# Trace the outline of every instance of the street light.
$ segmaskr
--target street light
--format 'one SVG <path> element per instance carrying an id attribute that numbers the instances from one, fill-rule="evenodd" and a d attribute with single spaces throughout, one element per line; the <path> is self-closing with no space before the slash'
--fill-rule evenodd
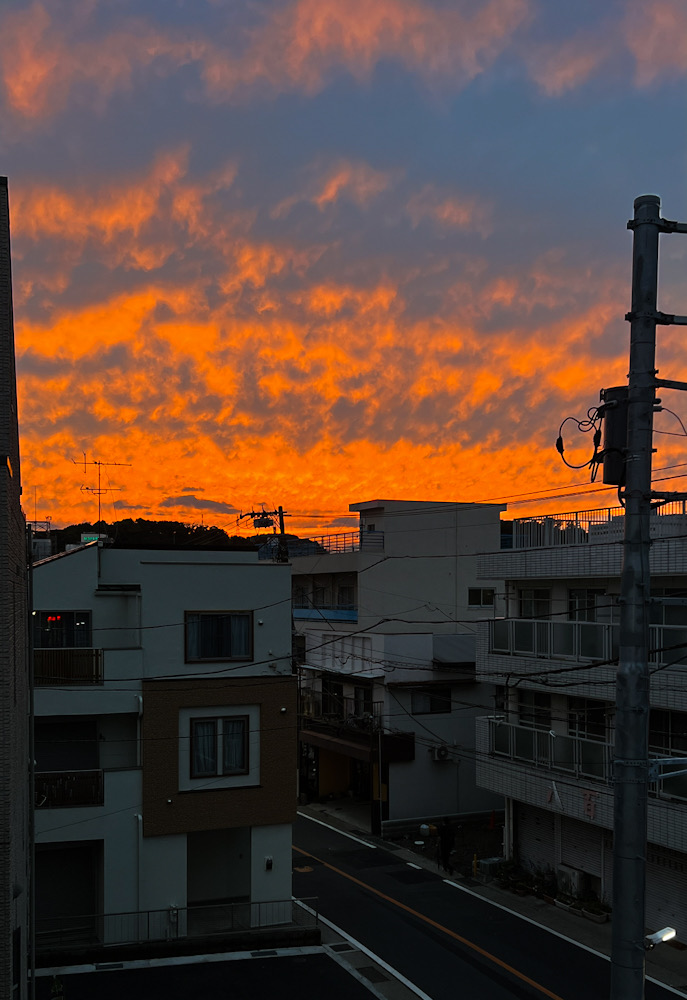
<path id="1" fill-rule="evenodd" d="M 676 937 L 676 930 L 671 927 L 667 927 L 645 937 L 645 950 L 651 950 L 658 944 L 666 942 Z"/>

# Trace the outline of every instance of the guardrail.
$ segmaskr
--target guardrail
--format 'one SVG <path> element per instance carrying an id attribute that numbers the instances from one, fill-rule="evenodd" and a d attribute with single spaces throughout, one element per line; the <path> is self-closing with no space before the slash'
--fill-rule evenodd
<path id="1" fill-rule="evenodd" d="M 166 909 L 51 917 L 36 919 L 36 941 L 38 953 L 93 945 L 131 944 L 148 942 L 171 941 L 183 938 L 222 935 L 259 928 L 293 925 L 303 927 L 316 927 L 319 922 L 318 897 L 258 902 L 246 901 L 182 907 L 171 906 Z"/>
<path id="2" fill-rule="evenodd" d="M 48 808 L 65 808 L 89 806 L 100 806 L 104 804 L 104 790 L 103 771 L 99 769 L 78 771 L 47 771 L 35 773 L 35 809 Z"/>
<path id="3" fill-rule="evenodd" d="M 289 559 L 297 557 L 360 551 L 371 552 L 379 552 L 384 550 L 384 531 L 364 532 L 356 531 L 310 537 L 305 539 L 287 539 L 288 555 Z M 276 558 L 276 536 L 270 536 L 268 541 L 258 549 L 258 559 L 271 559 Z"/>

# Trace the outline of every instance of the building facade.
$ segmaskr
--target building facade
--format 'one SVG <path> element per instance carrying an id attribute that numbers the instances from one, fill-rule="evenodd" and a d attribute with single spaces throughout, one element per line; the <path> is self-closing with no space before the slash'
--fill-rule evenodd
<path id="1" fill-rule="evenodd" d="M 296 680 L 291 671 L 290 566 L 259 562 L 254 552 L 118 548 L 101 541 L 38 562 L 34 569 L 36 860 L 37 938 L 41 948 L 78 940 L 108 944 L 180 937 L 291 921 L 291 829 L 296 807 Z"/>
<path id="2" fill-rule="evenodd" d="M 615 722 L 615 680 L 619 641 L 619 596 L 624 522 L 622 508 L 514 521 L 513 549 L 482 556 L 479 569 L 486 579 L 498 574 L 506 580 L 506 616 L 481 628 L 477 650 L 477 675 L 498 686 L 498 709 L 477 720 L 477 780 L 483 787 L 506 796 L 505 852 L 529 869 L 553 872 L 572 895 L 593 895 L 610 903 L 612 892 L 613 812 L 612 764 Z M 682 503 L 664 506 L 652 516 L 650 667 L 650 755 L 657 758 L 687 755 L 687 516 Z M 651 786 L 649 798 L 646 919 L 649 927 L 675 926 L 684 937 L 687 914 L 687 787 L 685 777 L 668 778 Z"/>
<path id="3" fill-rule="evenodd" d="M 373 830 L 412 825 L 439 815 L 464 816 L 500 807 L 502 799 L 477 788 L 474 776 L 474 718 L 494 706 L 490 686 L 475 680 L 475 632 L 478 621 L 493 616 L 502 597 L 494 580 L 477 583 L 477 554 L 499 544 L 501 506 L 376 500 L 349 506 L 361 518 L 357 532 L 308 541 L 292 552 L 294 617 L 301 677 L 300 789 L 303 800 L 347 796 L 370 804 L 370 825 Z"/>
<path id="4" fill-rule="evenodd" d="M 30 694 L 26 619 L 27 611 L 27 565 L 26 526 L 21 507 L 21 493 L 13 319 L 8 188 L 7 178 L 0 177 L 0 764 L 2 776 L 0 787 L 0 996 L 26 998 L 31 946 L 30 935 Z"/>

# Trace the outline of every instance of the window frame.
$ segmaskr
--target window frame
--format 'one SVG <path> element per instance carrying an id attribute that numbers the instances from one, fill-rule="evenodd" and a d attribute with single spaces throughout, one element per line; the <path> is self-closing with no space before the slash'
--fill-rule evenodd
<path id="1" fill-rule="evenodd" d="M 452 686 L 448 684 L 433 686 L 421 686 L 411 689 L 410 696 L 410 710 L 412 715 L 427 715 L 450 714 L 453 708 L 452 701 Z M 420 708 L 419 699 L 424 697 L 429 699 L 429 708 Z"/>
<path id="2" fill-rule="evenodd" d="M 254 657 L 254 614 L 252 610 L 185 610 L 184 615 L 184 663 L 197 663 L 237 661 L 250 662 Z M 192 656 L 189 648 L 191 619 L 196 616 L 200 621 L 204 618 L 217 618 L 227 616 L 240 616 L 248 619 L 248 651 L 244 654 L 212 656 Z"/>
<path id="3" fill-rule="evenodd" d="M 468 587 L 468 607 L 488 607 L 493 608 L 495 603 L 495 588 L 490 588 Z M 479 601 L 474 601 L 471 597 L 471 595 L 479 594 Z M 485 594 L 490 595 L 490 599 L 485 600 Z"/>
<path id="4" fill-rule="evenodd" d="M 250 739 L 250 720 L 248 714 L 241 714 L 231 715 L 224 713 L 217 716 L 192 716 L 189 720 L 189 778 L 194 781 L 218 777 L 231 777 L 250 774 L 250 757 L 249 753 Z M 194 767 L 195 759 L 195 728 L 197 724 L 213 724 L 214 757 L 215 767 L 214 771 L 208 771 L 196 772 Z M 242 768 L 230 768 L 226 767 L 224 722 L 243 722 L 242 748 L 243 764 Z"/>
<path id="5" fill-rule="evenodd" d="M 32 612 L 34 649 L 93 649 L 93 617 L 91 609 L 50 609 L 37 609 Z M 85 638 L 84 642 L 68 644 L 66 642 L 46 644 L 39 640 L 49 636 L 74 639 Z M 51 618 L 64 620 L 65 624 L 59 628 L 50 628 L 48 624 Z M 83 632 L 77 633 L 76 629 L 79 624 L 85 625 Z M 76 622 L 78 618 L 84 618 L 83 623 Z"/>

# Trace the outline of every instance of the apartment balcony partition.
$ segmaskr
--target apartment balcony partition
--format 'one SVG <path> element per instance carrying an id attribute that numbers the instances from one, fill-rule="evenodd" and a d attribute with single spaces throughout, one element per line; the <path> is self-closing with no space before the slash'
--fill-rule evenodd
<path id="1" fill-rule="evenodd" d="M 83 648 L 57 648 L 43 649 L 39 648 L 34 650 L 34 681 L 37 686 L 97 685 L 103 683 L 103 649 Z"/>
<path id="2" fill-rule="evenodd" d="M 37 809 L 81 807 L 88 806 L 100 806 L 104 804 L 104 787 L 103 772 L 100 768 L 91 770 L 45 771 L 35 773 L 35 804 Z"/>

